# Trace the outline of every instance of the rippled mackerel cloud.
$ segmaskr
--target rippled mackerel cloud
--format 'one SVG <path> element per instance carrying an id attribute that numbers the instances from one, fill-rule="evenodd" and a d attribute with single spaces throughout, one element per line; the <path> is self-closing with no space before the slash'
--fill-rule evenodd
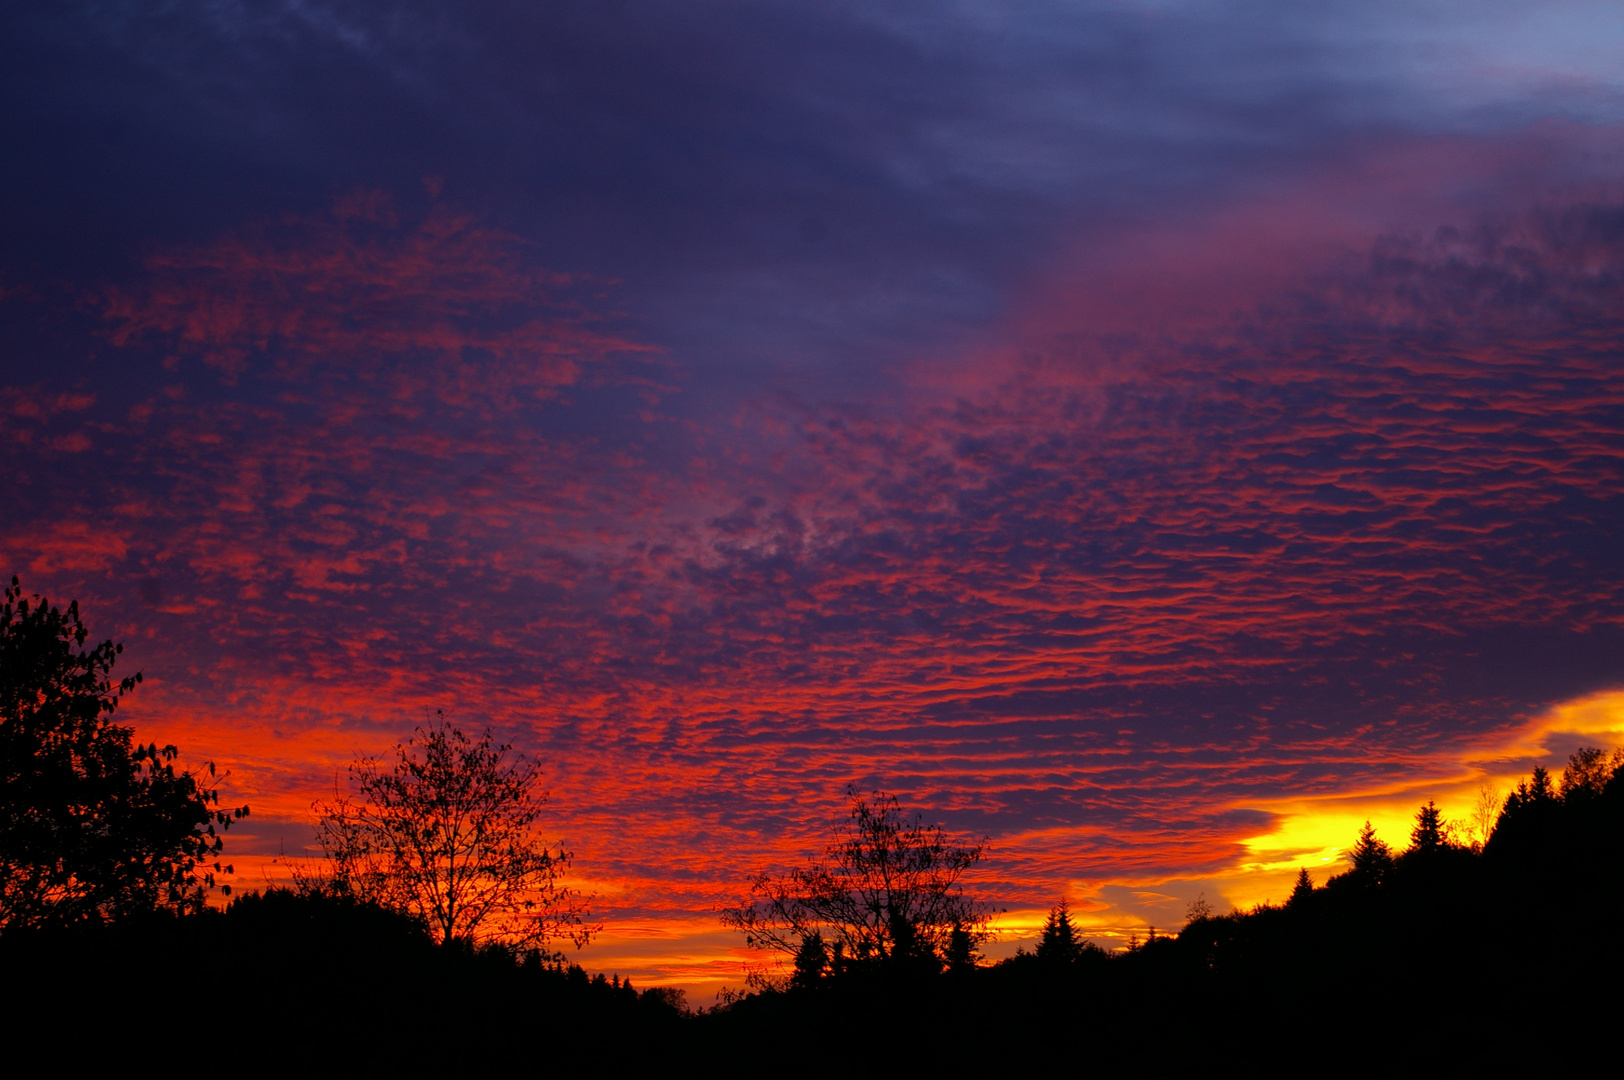
<path id="1" fill-rule="evenodd" d="M 633 887 L 636 907 L 692 906 L 757 864 L 812 844 L 849 782 L 892 789 L 960 829 L 995 837 L 997 886 L 1011 902 L 1038 903 L 1073 879 L 1213 871 L 1266 823 L 1247 798 L 1323 791 L 1436 768 L 1555 697 L 1617 677 L 1621 457 L 1620 280 L 1624 212 L 1611 203 L 1555 207 L 1422 240 L 1388 240 L 1188 341 L 1173 326 L 1142 341 L 1074 337 L 1050 351 L 988 358 L 970 394 L 921 385 L 907 401 L 812 408 L 781 400 L 702 426 L 662 416 L 658 357 L 602 330 L 568 298 L 580 283 L 514 270 L 505 238 L 459 218 L 404 224 L 344 204 L 330 221 L 296 222 L 266 251 L 243 237 L 155 260 L 147 290 L 105 301 L 111 341 L 161 337 L 184 363 L 220 368 L 274 340 L 285 359 L 258 376 L 276 392 L 251 405 L 224 379 L 210 402 L 183 392 L 131 403 L 121 420 L 70 434 L 74 401 L 52 418 L 14 398 L 15 435 L 42 465 L 82 470 L 95 513 L 48 536 L 12 531 L 32 575 L 71 575 L 126 612 L 122 633 L 149 637 L 141 713 L 226 761 L 271 816 L 296 817 L 336 761 L 387 742 L 430 707 L 500 728 L 548 759 L 560 813 L 588 873 Z M 643 416 L 616 446 L 553 426 L 593 392 L 641 399 Z M 457 327 L 514 306 L 501 332 Z"/>
<path id="2" fill-rule="evenodd" d="M 308 811 L 356 753 L 384 751 L 434 708 L 543 758 L 561 836 L 611 927 L 595 962 L 679 982 L 737 978 L 736 949 L 713 921 L 753 871 L 815 850 L 851 785 L 883 789 L 991 849 L 976 887 L 1020 919 L 1069 894 L 1103 936 L 1176 921 L 1197 888 L 1249 903 L 1305 863 L 1334 862 L 1337 830 L 1373 814 L 1390 834 L 1414 800 L 1445 802 L 1624 727 L 1611 692 L 1623 684 L 1624 210 L 1618 192 L 1617 90 L 1558 19 L 1517 41 L 1502 21 L 1441 32 L 1426 64 L 1380 45 L 1423 32 L 1391 12 L 1367 26 L 1082 6 L 1053 35 L 1015 8 L 992 38 L 974 6 L 941 23 L 785 6 L 627 30 L 588 17 L 541 32 L 480 9 L 440 37 L 379 29 L 359 4 L 345 34 L 270 6 L 248 28 L 184 24 L 225 51 L 181 49 L 178 32 L 134 19 L 74 40 L 84 96 L 51 98 L 70 141 L 7 127 L 43 171 L 9 173 L 11 246 L 0 281 L 5 569 L 55 598 L 74 596 L 147 678 L 121 718 L 231 769 L 230 792 L 256 808 L 236 847 L 249 886 L 286 873 L 268 860 L 309 845 Z M 293 92 L 275 58 L 298 54 L 317 103 Z"/>

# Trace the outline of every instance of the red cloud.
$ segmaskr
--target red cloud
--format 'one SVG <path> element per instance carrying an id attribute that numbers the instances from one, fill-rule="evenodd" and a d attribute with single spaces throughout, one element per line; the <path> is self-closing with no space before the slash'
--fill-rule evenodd
<path id="1" fill-rule="evenodd" d="M 281 378 L 295 382 L 322 368 L 370 379 L 389 368 L 396 379 L 386 392 L 399 395 L 423 389 L 448 402 L 500 390 L 546 396 L 617 353 L 648 351 L 646 347 L 594 329 L 600 319 L 575 296 L 587 281 L 530 267 L 522 239 L 435 204 L 420 222 L 403 224 L 389 196 L 378 192 L 357 192 L 337 201 L 330 215 L 285 217 L 199 247 L 160 254 L 148 259 L 148 279 L 139 290 L 110 292 L 104 309 L 117 345 L 149 338 L 169 342 L 182 354 L 195 355 L 235 380 L 259 357 Z M 418 361 L 413 377 L 406 374 L 401 361 Z"/>
<path id="2" fill-rule="evenodd" d="M 706 911 L 759 866 L 815 850 L 848 782 L 891 788 L 960 830 L 994 836 L 985 884 L 1004 902 L 1043 904 L 1076 880 L 1204 873 L 1237 857 L 1269 819 L 1245 809 L 1280 793 L 1341 791 L 1379 776 L 1427 774 L 1549 692 L 1538 670 L 1618 633 L 1623 609 L 1615 529 L 1624 483 L 1624 272 L 1612 207 L 1573 208 L 1490 228 L 1375 246 L 1359 263 L 1269 297 L 1219 326 L 1156 322 L 1141 340 L 1078 337 L 1027 363 L 988 357 L 974 386 L 915 385 L 902 401 L 842 409 L 766 407 L 740 430 L 658 418 L 582 430 L 549 394 L 565 369 L 527 366 L 532 341 L 579 350 L 579 371 L 605 370 L 616 345 L 588 314 L 559 304 L 559 279 L 526 271 L 515 240 L 456 218 L 404 229 L 375 205 L 155 262 L 150 286 L 120 298 L 121 342 L 161 337 L 276 390 L 159 397 L 104 441 L 105 487 L 79 486 L 61 572 L 149 674 L 130 719 L 232 768 L 251 797 L 291 822 L 355 751 L 385 749 L 429 706 L 504 730 L 545 761 L 563 836 L 622 911 Z M 9 554 L 44 559 L 49 541 L 12 532 Z M 76 547 L 91 528 L 120 546 Z M 1113 348 L 1133 364 L 1090 363 Z"/>

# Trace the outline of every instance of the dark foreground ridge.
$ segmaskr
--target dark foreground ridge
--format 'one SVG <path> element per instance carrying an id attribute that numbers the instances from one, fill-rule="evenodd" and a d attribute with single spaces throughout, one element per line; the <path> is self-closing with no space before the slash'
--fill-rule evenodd
<path id="1" fill-rule="evenodd" d="M 1191 921 L 1177 936 L 1159 936 L 1115 956 L 1074 940 L 1060 909 L 1037 951 L 991 965 L 907 981 L 876 971 L 816 979 L 748 997 L 704 1021 L 708 1049 L 744 1060 L 793 1046 L 895 1068 L 914 1062 L 952 1070 L 1022 1061 L 1070 1073 L 1226 1066 L 1264 1073 L 1363 1073 L 1475 1067 L 1502 1069 L 1513 1061 L 1550 1062 L 1610 1031 L 1619 1008 L 1620 900 L 1624 866 L 1624 769 L 1592 749 L 1575 754 L 1558 790 L 1542 769 L 1510 796 L 1488 845 L 1480 851 L 1450 843 L 1434 807 L 1422 807 L 1409 849 L 1396 857 L 1367 830 L 1353 853 L 1353 868 L 1315 889 L 1303 880 L 1286 904 Z"/>
<path id="2" fill-rule="evenodd" d="M 1318 888 L 1300 887 L 1285 904 L 1194 921 L 1179 932 L 1112 956 L 1074 937 L 1062 910 L 1036 953 L 970 967 L 893 962 L 802 969 L 790 980 L 694 1015 L 671 992 L 649 991 L 506 948 L 436 945 L 421 923 L 394 911 L 316 888 L 238 897 L 228 908 L 6 934 L 0 941 L 12 1047 L 50 1038 L 78 1060 L 128 1060 L 166 1045 L 255 1056 L 234 1069 L 472 1074 L 499 1068 L 541 1073 L 566 1064 L 602 1070 L 686 1066 L 802 1074 L 991 1068 L 1024 1062 L 1074 1072 L 1233 1066 L 1266 1073 L 1481 1067 L 1559 1056 L 1609 1030 L 1618 1006 L 1619 902 L 1624 850 L 1624 772 L 1595 752 L 1581 751 L 1557 788 L 1541 770 L 1510 797 L 1488 845 L 1479 852 L 1447 842 L 1434 810 L 1422 808 L 1409 850 L 1395 856 L 1367 832 L 1354 852 L 1354 868 Z"/>

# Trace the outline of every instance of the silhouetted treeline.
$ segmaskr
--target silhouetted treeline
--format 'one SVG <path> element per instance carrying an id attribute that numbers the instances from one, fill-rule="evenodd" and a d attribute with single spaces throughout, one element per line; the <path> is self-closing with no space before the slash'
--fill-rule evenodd
<path id="1" fill-rule="evenodd" d="M 1486 846 L 1459 846 L 1433 806 L 1421 807 L 1407 849 L 1395 853 L 1367 827 L 1350 853 L 1350 868 L 1316 888 L 1304 877 L 1288 901 L 1243 912 L 1197 918 L 1181 931 L 1111 955 L 1083 940 L 1064 906 L 1056 907 L 1035 949 L 991 965 L 888 962 L 802 965 L 783 981 L 696 1016 L 668 996 L 501 948 L 435 944 L 420 921 L 328 890 L 283 891 L 238 898 L 224 911 L 161 914 L 119 923 L 11 933 L 0 939 L 0 965 L 15 1002 L 7 1017 L 13 1043 L 56 1030 L 78 1033 L 77 1055 L 152 1042 L 264 1054 L 237 1069 L 467 1074 L 492 1070 L 701 1068 L 795 1075 L 1029 1069 L 1113 1073 L 1224 1066 L 1260 1073 L 1504 1069 L 1602 1039 L 1616 1016 L 1624 855 L 1624 775 L 1619 758 L 1581 750 L 1557 783 L 1540 770 L 1511 794 Z"/>
<path id="2" fill-rule="evenodd" d="M 840 1053 L 873 1065 L 999 1070 L 1015 1062 L 1070 1072 L 1124 1072 L 1223 1065 L 1264 1073 L 1503 1069 L 1513 1062 L 1544 1061 L 1605 1036 L 1618 1013 L 1624 859 L 1624 773 L 1619 758 L 1584 749 L 1573 756 L 1559 786 L 1541 769 L 1510 795 L 1488 844 L 1477 850 L 1454 842 L 1434 806 L 1420 808 L 1407 850 L 1396 854 L 1367 827 L 1350 853 L 1350 868 L 1316 889 L 1303 876 L 1288 902 L 1196 920 L 1177 935 L 1151 938 L 1125 953 L 1108 954 L 1079 940 L 1063 907 L 1052 914 L 1037 949 L 989 966 L 916 980 L 879 968 L 753 995 L 709 1019 L 711 1047 L 720 1055 L 773 1052 L 818 1032 L 838 1033 Z"/>

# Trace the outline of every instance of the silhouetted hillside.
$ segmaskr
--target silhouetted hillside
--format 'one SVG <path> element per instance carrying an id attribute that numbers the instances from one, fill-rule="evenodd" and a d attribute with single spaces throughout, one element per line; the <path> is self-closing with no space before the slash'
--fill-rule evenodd
<path id="1" fill-rule="evenodd" d="M 274 890 L 237 899 L 226 910 L 65 931 L 8 935 L 0 943 L 6 986 L 18 994 L 6 1019 L 13 1041 L 58 1040 L 88 1061 L 123 1060 L 128 1048 L 154 1040 L 166 1046 L 258 1048 L 264 1059 L 229 1063 L 236 1071 L 394 1071 L 460 1076 L 493 1068 L 590 1061 L 612 1068 L 643 1066 L 651 1053 L 671 1045 L 680 1013 L 671 997 L 659 991 L 638 992 L 629 983 L 503 949 L 436 946 L 422 926 L 404 915 L 342 896 Z"/>
<path id="2" fill-rule="evenodd" d="M 1368 831 L 1353 851 L 1353 866 L 1320 888 L 1300 887 L 1288 903 L 1194 921 L 1175 937 L 1156 938 L 1120 955 L 1064 945 L 1053 916 L 1039 950 L 971 971 L 918 980 L 883 971 L 757 994 L 706 1020 L 711 1050 L 720 1056 L 759 1054 L 806 1043 L 812 1032 L 837 1033 L 825 1051 L 877 1066 L 1008 1067 L 1013 1061 L 1072 1072 L 1158 1070 L 1226 1066 L 1264 1072 L 1503 1068 L 1511 1061 L 1542 1060 L 1611 1029 L 1620 997 L 1616 972 L 1624 953 L 1617 934 L 1624 873 L 1624 775 L 1619 759 L 1588 750 L 1575 754 L 1559 788 L 1540 770 L 1511 795 L 1488 846 L 1479 852 L 1450 842 L 1435 808 L 1422 807 L 1409 850 L 1395 856 Z"/>
<path id="3" fill-rule="evenodd" d="M 1112 955 L 1082 941 L 1058 907 L 1036 950 L 983 967 L 862 962 L 800 972 L 794 979 L 694 1016 L 670 996 L 503 949 L 435 945 L 420 922 L 331 891 L 279 891 L 239 898 L 223 911 L 159 915 L 107 925 L 8 933 L 0 941 L 12 1046 L 51 1039 L 86 1060 L 123 1060 L 133 1047 L 210 1052 L 212 1046 L 263 1047 L 263 1060 L 231 1063 L 241 1071 L 394 1071 L 462 1075 L 493 1070 L 701 1068 L 794 1075 L 1027 1068 L 1079 1073 L 1228 1067 L 1254 1072 L 1455 1070 L 1540 1059 L 1608 1032 L 1618 1003 L 1619 911 L 1624 862 L 1624 771 L 1596 751 L 1580 751 L 1558 785 L 1540 770 L 1509 797 L 1491 839 L 1480 851 L 1454 844 L 1434 807 L 1422 807 L 1408 849 L 1395 855 L 1367 829 L 1351 853 L 1351 868 L 1317 889 L 1304 882 L 1284 904 L 1196 920 L 1179 933 Z"/>

